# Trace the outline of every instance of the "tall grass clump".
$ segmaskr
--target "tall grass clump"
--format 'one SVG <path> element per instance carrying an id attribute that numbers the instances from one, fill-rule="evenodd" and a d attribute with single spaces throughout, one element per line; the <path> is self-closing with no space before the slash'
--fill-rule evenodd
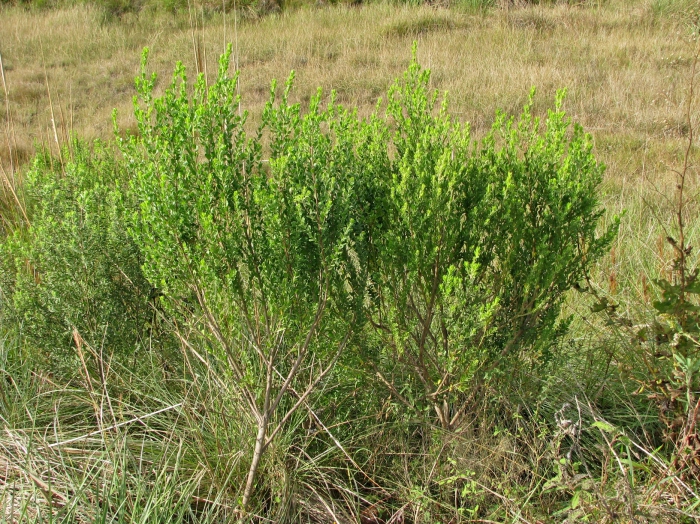
<path id="1" fill-rule="evenodd" d="M 0 439 L 0 485 L 0 523 L 80 522 L 148 523 L 157 522 L 221 522 L 234 517 L 236 490 L 230 490 L 227 481 L 236 480 L 245 473 L 239 465 L 240 455 L 236 446 L 244 427 L 236 413 L 221 408 L 220 402 L 233 403 L 228 390 L 210 387 L 216 376 L 205 366 L 193 360 L 188 367 L 192 375 L 163 368 L 162 360 L 152 353 L 143 356 L 134 364 L 105 359 L 103 367 L 93 365 L 99 356 L 85 351 L 86 367 L 77 366 L 72 377 L 65 372 L 49 374 L 36 365 L 33 354 L 22 349 L 20 338 L 5 338 L 0 345 L 0 377 L 4 386 L 0 391 L 0 419 L 3 429 Z"/>

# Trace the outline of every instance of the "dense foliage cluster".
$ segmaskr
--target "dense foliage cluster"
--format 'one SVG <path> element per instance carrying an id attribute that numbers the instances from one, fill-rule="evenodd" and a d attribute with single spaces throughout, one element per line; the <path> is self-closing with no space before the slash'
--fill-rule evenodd
<path id="1" fill-rule="evenodd" d="M 540 120 L 531 118 L 529 105 L 517 121 L 499 114 L 489 135 L 478 145 L 471 144 L 468 129 L 450 120 L 445 100 L 439 113 L 435 112 L 436 95 L 428 90 L 429 73 L 414 63 L 389 93 L 387 115 L 394 130 L 391 146 L 393 159 L 387 151 L 386 170 L 373 179 L 386 197 L 382 204 L 387 216 L 387 224 L 378 237 L 378 269 L 375 281 L 376 299 L 368 313 L 385 349 L 379 352 L 392 366 L 391 374 L 412 376 L 420 394 L 432 405 L 443 428 L 451 429 L 460 424 L 469 402 L 482 386 L 504 373 L 512 376 L 520 365 L 543 365 L 566 328 L 566 319 L 558 318 L 564 292 L 582 280 L 591 264 L 601 256 L 612 238 L 613 228 L 598 238 L 595 231 L 601 212 L 595 191 L 603 171 L 592 156 L 590 140 L 577 125 L 569 135 L 569 123 L 561 110 L 562 92 L 540 135 Z"/>
<path id="2" fill-rule="evenodd" d="M 74 345 L 75 332 L 94 348 L 107 347 L 118 353 L 130 354 L 139 348 L 151 345 L 153 311 L 149 304 L 152 299 L 152 288 L 141 272 L 142 254 L 126 232 L 125 221 L 133 202 L 128 194 L 125 173 L 107 147 L 97 143 L 93 149 L 76 141 L 71 160 L 64 165 L 47 155 L 38 155 L 27 176 L 25 190 L 30 203 L 31 227 L 26 230 L 19 230 L 3 242 L 3 266 L 8 318 L 34 346 L 59 363 Z"/>

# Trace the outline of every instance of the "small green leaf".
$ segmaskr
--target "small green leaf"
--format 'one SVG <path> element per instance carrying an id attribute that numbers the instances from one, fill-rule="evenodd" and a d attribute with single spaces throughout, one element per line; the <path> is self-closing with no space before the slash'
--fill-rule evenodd
<path id="1" fill-rule="evenodd" d="M 595 421 L 590 427 L 598 429 L 606 433 L 611 434 L 617 433 L 617 429 L 612 425 L 604 421 Z"/>

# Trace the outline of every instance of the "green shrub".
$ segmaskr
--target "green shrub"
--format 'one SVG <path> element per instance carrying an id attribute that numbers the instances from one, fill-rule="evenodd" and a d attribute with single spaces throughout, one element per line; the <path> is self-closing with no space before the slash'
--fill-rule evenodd
<path id="1" fill-rule="evenodd" d="M 379 180 L 386 203 L 387 226 L 378 237 L 378 270 L 374 279 L 376 296 L 371 314 L 382 362 L 378 364 L 379 376 L 399 401 L 416 410 L 433 409 L 444 429 L 457 428 L 475 396 L 496 385 L 501 377 L 506 386 L 522 367 L 541 366 L 566 330 L 568 320 L 559 318 L 564 293 L 583 279 L 588 268 L 604 253 L 614 234 L 614 227 L 598 238 L 595 230 L 602 212 L 596 193 L 603 169 L 592 155 L 590 138 L 576 125 L 570 133 L 570 123 L 561 110 L 563 92 L 558 95 L 555 108 L 541 126 L 526 107 L 518 122 L 499 113 L 490 135 L 478 146 L 472 144 L 467 128 L 449 119 L 446 100 L 436 115 L 437 94 L 428 90 L 429 72 L 420 69 L 415 59 L 404 76 L 390 91 L 387 112 L 395 128 L 391 149 L 396 153 L 385 176 Z"/>
<path id="2" fill-rule="evenodd" d="M 18 327 L 29 342 L 48 355 L 66 355 L 74 346 L 74 329 L 92 347 L 129 355 L 138 347 L 147 344 L 153 312 L 149 304 L 151 289 L 140 269 L 141 259 L 137 247 L 126 233 L 129 203 L 123 191 L 124 179 L 109 149 L 98 143 L 93 148 L 75 141 L 72 159 L 65 164 L 65 169 L 47 154 L 38 154 L 27 175 L 25 191 L 30 203 L 29 215 L 32 225 L 25 231 L 18 231 L 0 245 L 7 299 L 3 307 L 7 309 L 8 323 Z"/>
<path id="3" fill-rule="evenodd" d="M 164 302 L 182 327 L 181 340 L 196 352 L 204 350 L 229 369 L 230 378 L 258 429 L 248 482 L 241 505 L 247 506 L 261 456 L 296 409 L 309 399 L 315 387 L 328 373 L 359 324 L 365 289 L 364 209 L 361 204 L 365 187 L 359 151 L 372 147 L 372 137 L 353 115 L 331 102 L 322 110 L 320 91 L 305 114 L 287 100 L 293 77 L 289 79 L 280 104 L 275 104 L 274 87 L 257 132 L 250 138 L 245 130 L 246 113 L 240 113 L 236 89 L 237 78 L 228 76 L 229 53 L 221 57 L 218 80 L 208 87 L 200 74 L 192 94 L 188 93 L 183 65 L 177 65 L 172 84 L 161 98 L 152 98 L 154 79 L 143 74 L 136 81 L 142 105 L 135 110 L 140 134 L 121 144 L 139 204 L 133 236 L 145 256 L 144 270 L 150 281 L 164 293 Z M 269 159 L 263 162 L 263 142 L 268 144 Z"/>

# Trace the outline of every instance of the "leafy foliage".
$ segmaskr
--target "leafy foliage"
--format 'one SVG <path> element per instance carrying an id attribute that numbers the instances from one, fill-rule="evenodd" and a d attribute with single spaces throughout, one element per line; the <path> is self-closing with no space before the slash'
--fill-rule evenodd
<path id="1" fill-rule="evenodd" d="M 428 90 L 429 72 L 421 70 L 414 59 L 403 80 L 391 89 L 387 111 L 396 129 L 391 146 L 397 151 L 381 184 L 387 199 L 387 225 L 379 241 L 379 261 L 373 324 L 381 336 L 387 363 L 400 365 L 388 373 L 414 378 L 410 399 L 380 373 L 380 377 L 403 403 L 420 409 L 427 404 L 433 407 L 443 428 L 456 428 L 469 405 L 467 399 L 500 374 L 511 374 L 523 363 L 537 365 L 545 361 L 568 324 L 558 320 L 564 293 L 583 279 L 589 266 L 604 253 L 616 230 L 613 226 L 599 238 L 595 231 L 602 212 L 595 192 L 603 171 L 592 155 L 590 138 L 577 126 L 569 133 L 570 125 L 561 108 L 563 93 L 558 94 L 555 110 L 550 113 L 541 132 L 539 120 L 532 117 L 528 105 L 517 123 L 499 114 L 490 134 L 479 147 L 472 146 L 468 129 L 450 120 L 446 99 L 436 115 L 437 93 Z"/>
<path id="2" fill-rule="evenodd" d="M 178 64 L 172 84 L 162 98 L 152 99 L 153 80 L 143 73 L 136 84 L 144 107 L 136 110 L 140 134 L 122 145 L 140 205 L 132 235 L 145 255 L 145 274 L 162 292 L 169 308 L 192 335 L 201 337 L 210 352 L 226 363 L 259 428 L 250 476 L 255 477 L 256 461 L 292 413 L 312 392 L 316 383 L 327 374 L 361 319 L 361 307 L 365 292 L 364 208 L 356 205 L 364 188 L 358 148 L 371 147 L 371 138 L 353 116 L 331 102 L 322 110 L 320 93 L 312 99 L 308 112 L 302 115 L 300 106 L 287 102 L 293 76 L 288 81 L 280 104 L 275 105 L 274 82 L 261 126 L 251 139 L 244 129 L 247 114 L 239 112 L 235 76 L 228 77 L 229 53 L 221 57 L 218 80 L 208 87 L 202 75 L 197 79 L 191 98 L 187 92 L 184 68 Z M 294 392 L 297 402 L 280 412 L 287 394 Z M 263 162 L 263 133 L 269 140 L 269 159 Z M 277 429 L 267 429 L 276 418 Z"/>
<path id="3" fill-rule="evenodd" d="M 152 334 L 149 328 L 153 315 L 149 302 L 151 290 L 140 269 L 141 257 L 136 246 L 127 235 L 125 224 L 129 203 L 124 191 L 124 178 L 110 151 L 98 143 L 93 148 L 76 141 L 73 148 L 73 158 L 64 167 L 47 155 L 38 155 L 27 176 L 26 193 L 30 201 L 31 227 L 26 231 L 18 230 L 1 245 L 7 285 L 10 290 L 7 294 L 8 320 L 20 329 L 30 342 L 48 354 L 65 355 L 74 343 L 73 330 L 94 348 L 107 347 L 116 353 L 130 354 Z"/>
<path id="4" fill-rule="evenodd" d="M 117 140 L 122 156 L 116 161 L 105 147 L 78 145 L 65 167 L 40 156 L 29 179 L 31 227 L 2 243 L 4 310 L 46 354 L 85 339 L 90 345 L 126 353 L 153 336 L 157 317 L 181 343 L 182 353 L 141 368 L 164 378 L 147 396 L 153 407 L 136 409 L 139 394 L 113 387 L 120 380 L 83 369 L 99 432 L 124 431 L 132 439 L 149 431 L 129 427 L 147 410 L 151 427 L 184 450 L 168 458 L 186 469 L 163 463 L 164 479 L 173 471 L 194 471 L 191 486 L 162 485 L 163 493 L 178 493 L 177 507 L 231 511 L 236 518 L 296 510 L 317 520 L 343 496 L 343 513 L 368 519 L 411 518 L 415 521 L 516 518 L 524 511 L 513 500 L 552 509 L 569 493 L 586 492 L 579 469 L 589 463 L 576 454 L 583 423 L 550 408 L 559 430 L 550 429 L 538 405 L 506 427 L 475 408 L 480 397 L 495 403 L 519 386 L 520 377 L 548 365 L 570 322 L 560 314 L 565 293 L 578 284 L 608 247 L 616 227 L 596 233 L 602 211 L 596 193 L 604 169 L 592 155 L 590 139 L 562 113 L 562 92 L 544 122 L 530 115 L 530 103 L 517 120 L 498 114 L 490 134 L 481 142 L 472 141 L 468 127 L 453 120 L 414 57 L 403 78 L 390 89 L 384 111 L 362 119 L 319 91 L 306 107 L 291 102 L 293 72 L 279 96 L 274 82 L 258 128 L 250 124 L 237 96 L 237 74 L 228 75 L 230 50 L 221 57 L 217 80 L 209 85 L 202 74 L 190 84 L 180 63 L 162 96 L 154 96 L 156 77 L 147 75 L 145 52 L 134 101 L 138 133 Z M 184 435 L 161 432 L 157 417 L 171 412 Z M 115 426 L 105 431 L 100 407 L 107 401 Z M 547 486 L 543 480 L 552 472 L 554 455 L 559 472 Z M 136 414 L 125 422 L 111 405 Z M 598 499 L 572 500 L 568 511 Z M 398 401 L 411 416 L 394 417 Z M 524 472 L 532 478 L 530 488 L 518 484 Z M 680 292 L 694 292 L 695 275 Z M 530 502 L 539 489 L 549 501 Z M 366 387 L 377 377 L 386 389 Z M 102 381 L 101 392 L 89 388 L 94 380 Z M 570 454 L 559 456 L 571 440 Z M 183 398 L 169 397 L 171 387 Z"/>

